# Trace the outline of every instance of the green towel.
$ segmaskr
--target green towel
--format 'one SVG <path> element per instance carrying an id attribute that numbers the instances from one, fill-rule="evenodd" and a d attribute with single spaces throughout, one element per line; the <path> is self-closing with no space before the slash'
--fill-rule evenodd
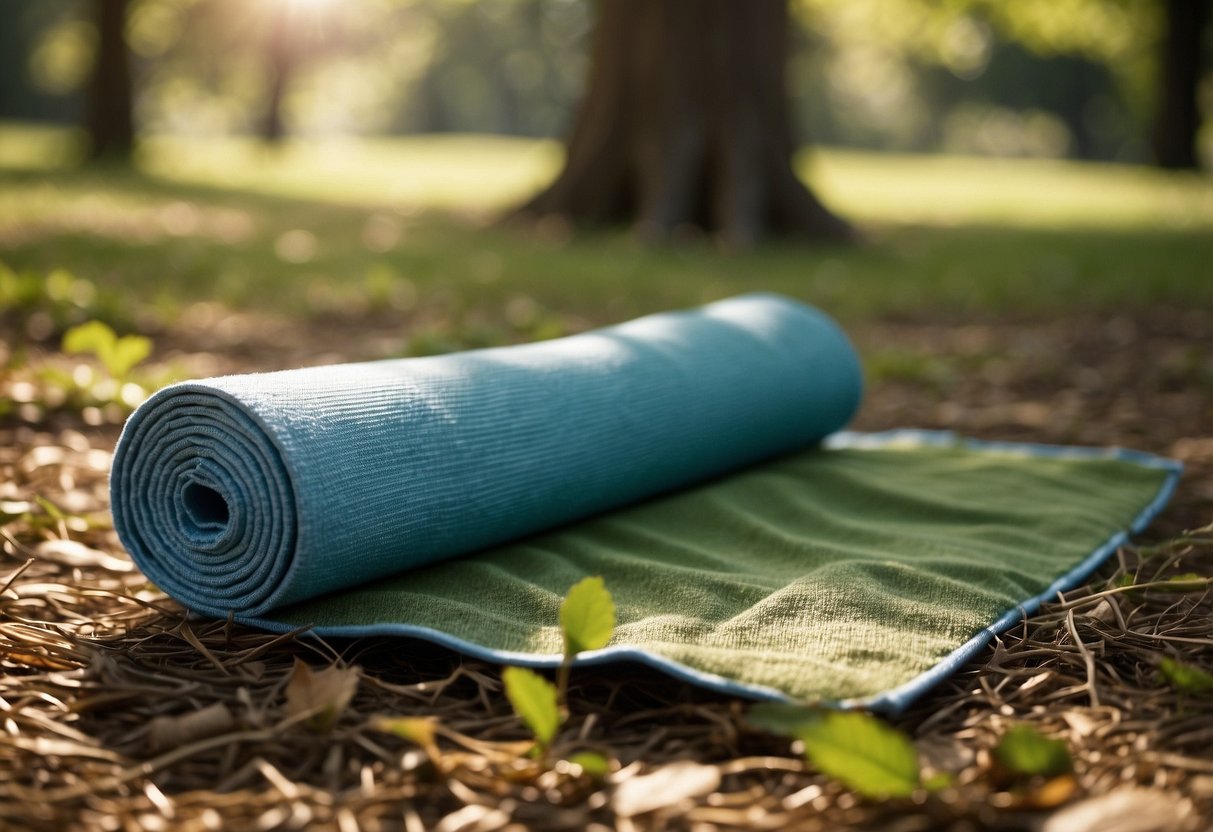
<path id="1" fill-rule="evenodd" d="M 896 712 L 975 654 L 991 638 L 1060 590 L 1077 584 L 1162 507 L 1174 486 L 1178 466 L 1164 459 L 1131 452 L 957 441 L 948 434 L 902 431 L 882 435 L 838 434 L 822 449 L 806 451 L 715 482 L 520 542 L 278 610 L 256 623 L 278 630 L 307 624 L 326 635 L 398 634 L 420 636 L 490 660 L 551 667 L 560 662 L 559 604 L 568 587 L 586 575 L 602 575 L 618 606 L 619 623 L 610 646 L 582 658 L 581 664 L 632 658 L 720 691 L 756 697 L 838 702 Z"/>

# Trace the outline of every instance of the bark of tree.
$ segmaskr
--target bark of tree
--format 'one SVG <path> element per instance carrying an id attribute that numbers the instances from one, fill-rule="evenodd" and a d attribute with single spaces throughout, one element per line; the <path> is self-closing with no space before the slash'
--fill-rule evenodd
<path id="1" fill-rule="evenodd" d="M 1200 124 L 1198 89 L 1203 66 L 1202 48 L 1205 31 L 1210 19 L 1211 4 L 1206 0 L 1165 0 L 1165 33 L 1162 47 L 1158 110 L 1153 139 L 1155 160 L 1161 167 L 1176 169 L 1197 169 L 1201 165 L 1196 141 Z"/>
<path id="2" fill-rule="evenodd" d="M 271 143 L 278 143 L 284 138 L 286 133 L 282 112 L 282 106 L 286 90 L 295 62 L 295 53 L 290 30 L 290 6 L 281 2 L 270 24 L 266 46 L 267 71 L 269 83 L 260 132 L 262 138 Z"/>
<path id="3" fill-rule="evenodd" d="M 133 152 L 134 139 L 132 83 L 129 54 L 125 39 L 125 30 L 128 0 L 95 0 L 94 11 L 98 34 L 98 48 L 96 62 L 86 101 L 86 125 L 91 141 L 89 157 L 94 160 L 129 161 Z"/>
<path id="4" fill-rule="evenodd" d="M 790 166 L 794 144 L 784 83 L 788 36 L 787 0 L 600 0 L 587 90 L 568 141 L 565 166 L 556 181 L 517 211 L 530 216 L 558 215 L 574 222 L 604 223 L 631 220 L 645 237 L 662 239 L 684 227 L 696 227 L 717 235 L 728 244 L 747 245 L 766 232 L 845 241 L 854 236 L 850 225 L 829 211 L 798 179 Z"/>

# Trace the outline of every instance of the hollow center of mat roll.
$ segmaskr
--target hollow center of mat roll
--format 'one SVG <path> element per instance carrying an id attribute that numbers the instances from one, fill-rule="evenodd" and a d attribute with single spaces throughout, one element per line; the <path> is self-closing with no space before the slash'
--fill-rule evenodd
<path id="1" fill-rule="evenodd" d="M 198 483 L 191 483 L 185 487 L 182 496 L 185 510 L 189 519 L 198 529 L 212 532 L 226 527 L 230 518 L 229 506 L 223 496 L 211 487 Z"/>

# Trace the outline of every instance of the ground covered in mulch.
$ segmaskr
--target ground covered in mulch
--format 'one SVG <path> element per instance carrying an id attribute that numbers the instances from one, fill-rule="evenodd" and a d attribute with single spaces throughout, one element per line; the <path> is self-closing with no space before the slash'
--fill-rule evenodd
<path id="1" fill-rule="evenodd" d="M 886 321 L 857 329 L 873 383 L 858 428 L 941 427 L 980 437 L 1134 447 L 1183 459 L 1188 469 L 1177 497 L 1146 538 L 1122 549 L 1088 586 L 1067 594 L 1012 631 L 894 722 L 914 738 L 926 771 L 954 774 L 951 787 L 901 800 L 868 802 L 813 769 L 790 743 L 747 726 L 744 702 L 705 693 L 636 666 L 574 672 L 569 716 L 549 759 L 573 749 L 596 749 L 611 761 L 605 776 L 565 762 L 540 764 L 524 754 L 527 735 L 502 695 L 499 669 L 424 644 L 394 639 L 336 641 L 266 635 L 224 622 L 189 620 L 134 569 L 108 524 L 106 479 L 117 414 L 76 408 L 18 408 L 0 421 L 0 824 L 14 829 L 436 829 L 446 830 L 633 828 L 1181 830 L 1205 828 L 1213 806 L 1213 696 L 1178 691 L 1158 674 L 1164 655 L 1213 673 L 1213 419 L 1213 315 L 1197 310 L 1149 309 L 1139 315 L 989 323 Z M 213 327 L 183 328 L 157 356 L 205 373 L 382 354 L 391 330 L 333 320 L 329 337 L 292 341 L 284 331 L 252 321 L 237 349 L 214 351 Z M 298 658 L 312 666 L 358 667 L 357 693 L 332 726 L 321 730 L 291 707 L 285 692 Z M 1029 723 L 1066 742 L 1074 761 L 1072 773 L 1038 780 L 1009 777 L 989 751 L 1011 725 Z M 423 747 L 375 728 L 382 715 L 434 718 L 435 746 Z M 645 805 L 620 800 L 621 785 L 666 769 L 677 774 Z M 0 379 L 12 399 L 12 386 L 31 383 L 11 374 Z"/>

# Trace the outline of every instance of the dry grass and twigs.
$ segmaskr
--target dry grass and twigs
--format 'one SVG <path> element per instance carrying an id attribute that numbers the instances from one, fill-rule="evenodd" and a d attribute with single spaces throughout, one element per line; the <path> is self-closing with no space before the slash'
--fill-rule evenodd
<path id="1" fill-rule="evenodd" d="M 1213 806 L 1213 695 L 1183 689 L 1159 672 L 1163 658 L 1213 673 L 1213 536 L 1201 502 L 1182 502 L 1161 524 L 1169 539 L 1124 548 L 1087 586 L 1059 598 L 894 722 L 913 737 L 927 774 L 948 772 L 953 785 L 903 800 L 868 802 L 813 770 L 787 741 L 756 731 L 745 723 L 745 704 L 697 690 L 635 666 L 573 673 L 568 696 L 570 716 L 542 761 L 526 755 L 531 742 L 502 692 L 500 670 L 417 642 L 388 639 L 325 641 L 297 633 L 273 636 L 223 621 L 192 620 L 146 581 L 126 558 L 109 524 L 105 487 L 113 431 L 66 424 L 0 427 L 0 826 L 16 829 L 436 829 L 446 830 L 627 828 L 884 829 L 1199 829 Z M 1008 772 L 992 751 L 1011 728 L 1025 723 L 1066 742 L 1072 762 L 1069 772 L 1029 777 Z M 921 398 L 902 408 L 895 382 L 874 396 L 872 412 L 894 424 L 930 421 Z M 1195 478 L 1184 493 L 1203 495 L 1209 484 L 1200 439 L 1193 439 Z M 604 776 L 567 761 L 581 751 L 596 751 L 611 762 Z M 1176 435 L 1192 437 L 1209 396 L 1196 396 Z M 980 395 L 952 391 L 952 403 Z"/>

